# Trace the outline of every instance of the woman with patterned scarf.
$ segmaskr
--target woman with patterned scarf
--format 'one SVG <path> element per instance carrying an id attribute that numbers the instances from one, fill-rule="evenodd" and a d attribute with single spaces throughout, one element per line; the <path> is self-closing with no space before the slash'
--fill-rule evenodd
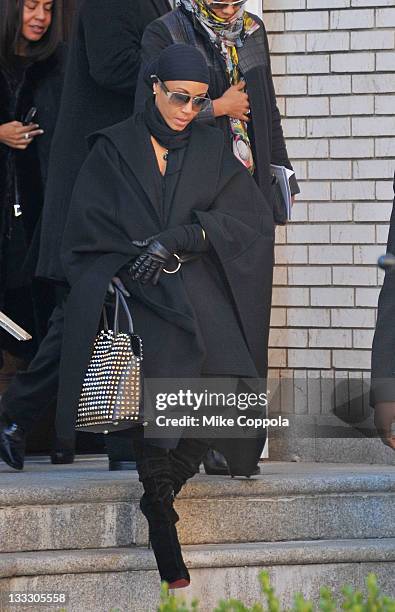
<path id="1" fill-rule="evenodd" d="M 209 94 L 212 102 L 208 108 L 199 114 L 199 120 L 210 123 L 223 131 L 229 146 L 239 160 L 253 176 L 272 208 L 275 197 L 270 169 L 271 164 L 282 165 L 292 169 L 287 153 L 272 78 L 267 35 L 262 21 L 245 10 L 246 0 L 227 2 L 219 0 L 179 0 L 178 8 L 151 23 L 145 31 L 142 42 L 142 65 L 136 97 L 136 110 L 143 110 L 146 100 L 152 96 L 152 82 L 150 76 L 149 65 L 159 54 L 162 49 L 176 43 L 184 43 L 196 46 L 203 54 L 210 69 L 210 81 Z M 206 473 L 226 473 L 226 465 L 216 453 L 212 453 L 205 462 Z M 267 297 L 267 321 L 261 321 L 269 329 L 271 290 Z M 291 179 L 291 193 L 295 194 L 300 192 L 294 175 Z M 271 275 L 273 270 L 266 270 L 261 273 Z"/>
<path id="2" fill-rule="evenodd" d="M 271 187 L 270 164 L 275 163 L 292 169 L 287 154 L 281 126 L 280 114 L 277 108 L 271 73 L 268 43 L 265 29 L 261 20 L 245 10 L 246 0 L 227 2 L 220 0 L 180 0 L 178 8 L 150 24 L 143 37 L 142 46 L 143 67 L 141 73 L 136 102 L 137 107 L 142 108 L 152 89 L 152 85 L 144 67 L 159 54 L 160 50 L 173 43 L 182 42 L 196 46 L 203 52 L 209 65 L 211 80 L 209 92 L 213 103 L 200 118 L 211 121 L 227 132 L 230 145 L 235 155 L 254 177 L 266 196 L 271 200 Z M 291 185 L 293 195 L 299 192 L 295 178 Z"/>
<path id="3" fill-rule="evenodd" d="M 208 4 L 201 0 L 186 0 L 182 3 L 186 10 L 198 20 L 205 29 L 210 40 L 219 50 L 224 60 L 231 87 L 235 85 L 235 93 L 240 92 L 239 99 L 246 105 L 241 116 L 229 116 L 229 124 L 232 135 L 234 155 L 244 164 L 252 175 L 254 172 L 254 162 L 248 132 L 249 111 L 248 96 L 244 91 L 245 87 L 244 79 L 239 68 L 238 48 L 242 47 L 244 39 L 258 29 L 259 25 L 243 8 L 244 2 L 238 2 L 231 11 L 238 9 L 227 21 L 217 15 Z M 220 6 L 220 11 L 225 11 Z"/>

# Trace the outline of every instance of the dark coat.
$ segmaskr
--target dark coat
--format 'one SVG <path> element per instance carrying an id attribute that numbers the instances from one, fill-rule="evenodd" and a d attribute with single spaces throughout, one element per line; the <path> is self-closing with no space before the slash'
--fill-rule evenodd
<path id="1" fill-rule="evenodd" d="M 13 79 L 5 70 L 0 70 L 0 125 L 15 120 L 21 121 L 31 107 L 36 106 L 38 110 L 36 120 L 44 130 L 44 134 L 40 136 L 24 151 L 18 151 L 0 143 L 0 294 L 5 292 L 5 270 L 12 268 L 5 254 L 6 246 L 8 253 L 10 242 L 20 241 L 19 247 L 12 246 L 13 253 L 18 252 L 18 261 L 11 262 L 16 271 L 11 282 L 9 273 L 7 281 L 14 286 L 28 285 L 31 281 L 32 272 L 35 266 L 34 260 L 38 253 L 34 246 L 38 233 L 38 222 L 42 209 L 51 143 L 60 103 L 66 52 L 65 45 L 60 45 L 56 52 L 47 60 L 31 64 L 19 69 L 17 79 Z M 11 236 L 11 241 L 7 240 L 13 220 L 15 197 L 15 181 L 17 182 L 22 213 L 23 232 L 16 237 Z M 37 303 L 37 310 L 42 307 Z M 47 301 L 45 294 L 43 298 Z"/>
<path id="2" fill-rule="evenodd" d="M 59 258 L 59 250 L 66 221 L 73 187 L 79 171 L 88 153 L 86 135 L 125 119 L 133 113 L 134 96 L 140 63 L 140 42 L 145 26 L 171 8 L 166 0 L 84 0 L 77 15 L 71 40 L 60 113 L 54 137 L 43 217 L 40 252 L 37 276 L 63 281 L 64 277 Z"/>
<path id="3" fill-rule="evenodd" d="M 272 194 L 270 164 L 282 165 L 292 169 L 287 153 L 281 123 L 281 119 L 277 104 L 271 71 L 269 50 L 267 36 L 263 22 L 253 14 L 253 18 L 260 24 L 259 29 L 246 38 L 243 46 L 238 49 L 239 65 L 246 82 L 250 105 L 252 122 L 249 128 L 254 154 L 256 168 L 255 179 L 267 198 L 272 202 Z M 178 8 L 150 24 L 145 31 L 142 42 L 142 64 L 136 96 L 136 110 L 142 110 L 145 101 L 152 93 L 152 85 L 146 70 L 148 64 L 157 57 L 162 49 L 179 42 L 194 45 L 203 52 L 210 70 L 210 81 L 209 94 L 212 100 L 219 98 L 229 87 L 229 81 L 224 60 L 219 51 L 211 42 L 199 22 Z M 228 117 L 214 118 L 212 108 L 203 114 L 202 119 L 223 130 L 227 143 L 231 148 L 231 135 Z M 294 176 L 291 180 L 291 189 L 293 194 L 298 193 L 299 189 Z"/>
<path id="4" fill-rule="evenodd" d="M 17 151 L 0 143 L 0 204 L 2 220 L 7 206 L 14 201 L 13 177 L 15 166 L 22 201 L 27 203 L 25 207 L 26 230 L 30 236 L 34 229 L 42 207 L 43 189 L 46 181 L 51 143 L 56 123 L 60 102 L 66 56 L 66 45 L 60 45 L 56 53 L 45 61 L 35 63 L 29 66 L 24 70 L 16 92 L 14 82 L 5 71 L 0 70 L 0 125 L 15 120 L 21 121 L 31 107 L 36 105 L 38 113 L 35 119 L 44 131 L 43 135 L 39 137 L 24 151 Z M 1 232 L 5 231 L 5 226 L 1 224 Z"/>
<path id="5" fill-rule="evenodd" d="M 198 378 L 201 374 L 206 350 L 198 333 L 194 305 L 198 293 L 203 293 L 208 301 L 212 300 L 209 288 L 212 267 L 217 269 L 222 290 L 234 307 L 257 376 L 265 378 L 267 370 L 267 349 L 270 314 L 274 237 L 274 228 L 270 206 L 248 173 L 227 148 L 221 131 L 201 124 L 194 125 L 171 209 L 165 222 L 161 213 L 162 194 L 155 189 L 153 163 L 147 162 L 152 154 L 148 131 L 140 114 L 99 134 L 76 183 L 63 245 L 63 265 L 72 289 L 67 304 L 57 419 L 58 435 L 64 439 L 72 436 L 76 408 L 83 378 L 91 354 L 109 279 L 140 251 L 132 245 L 132 240 L 155 234 L 166 228 L 188 223 L 197 219 L 205 230 L 212 248 L 198 260 L 184 265 L 181 274 L 169 275 L 163 274 L 158 285 L 143 286 L 138 282 L 128 282 L 136 331 L 141 335 L 144 345 L 144 371 L 146 377 L 173 378 Z M 210 316 L 217 316 L 217 325 L 221 327 L 221 311 L 213 300 Z M 263 446 L 250 444 L 248 448 L 254 448 L 255 465 Z M 185 291 L 187 285 L 196 287 L 196 294 Z"/>
<path id="6" fill-rule="evenodd" d="M 379 402 L 395 402 L 395 270 L 388 270 L 385 275 L 383 286 L 381 290 L 378 305 L 378 311 L 376 327 L 373 343 L 372 352 L 372 376 L 371 403 L 373 406 Z M 395 254 L 395 198 L 391 218 L 387 246 L 387 253 Z M 395 193 L 395 174 L 394 176 L 394 195 Z"/>

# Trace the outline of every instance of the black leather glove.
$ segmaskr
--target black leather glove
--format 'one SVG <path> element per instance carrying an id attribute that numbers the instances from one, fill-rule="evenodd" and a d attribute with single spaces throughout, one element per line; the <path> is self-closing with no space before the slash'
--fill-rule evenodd
<path id="1" fill-rule="evenodd" d="M 150 281 L 155 285 L 158 283 L 160 275 L 167 262 L 174 256 L 157 240 L 148 239 L 144 241 L 133 241 L 133 244 L 144 248 L 143 253 L 135 259 L 129 270 L 133 280 L 146 284 Z"/>

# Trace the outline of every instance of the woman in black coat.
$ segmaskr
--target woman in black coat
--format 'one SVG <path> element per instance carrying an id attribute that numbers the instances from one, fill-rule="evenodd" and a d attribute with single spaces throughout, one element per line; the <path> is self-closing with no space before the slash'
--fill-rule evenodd
<path id="1" fill-rule="evenodd" d="M 147 379 L 195 379 L 210 377 L 261 379 L 266 377 L 273 259 L 274 227 L 270 206 L 248 172 L 229 150 L 221 131 L 193 121 L 199 109 L 207 107 L 208 70 L 202 54 L 192 46 L 172 45 L 163 51 L 153 72 L 156 104 L 151 96 L 144 112 L 92 136 L 90 140 L 91 151 L 76 182 L 62 249 L 62 261 L 71 289 L 66 308 L 57 426 L 60 435 L 72 438 L 77 406 L 82 384 L 92 351 L 109 282 L 118 273 L 127 289 L 135 327 L 144 344 L 144 372 Z M 135 448 L 138 471 L 145 490 L 140 506 L 148 521 L 151 541 L 162 579 L 168 581 L 173 588 L 189 585 L 189 575 L 182 559 L 175 526 L 178 517 L 173 507 L 173 499 L 185 482 L 197 472 L 208 447 L 207 441 L 174 436 L 147 438 L 138 427 L 135 431 Z M 252 475 L 262 447 L 258 436 L 240 439 L 210 441 L 225 455 L 233 475 Z M 180 266 L 174 253 L 185 262 Z"/>
<path id="2" fill-rule="evenodd" d="M 52 301 L 47 287 L 32 281 L 35 245 L 38 237 L 37 225 L 41 213 L 51 140 L 55 125 L 61 92 L 64 49 L 60 46 L 61 0 L 36 0 L 17 3 L 13 0 L 0 0 L 0 309 L 25 328 L 33 335 L 33 342 L 18 342 L 4 332 L 0 332 L 0 347 L 7 356 L 6 360 L 18 358 L 25 361 L 31 358 L 40 338 L 45 332 L 47 317 L 51 310 Z M 37 108 L 37 115 L 28 115 L 31 108 Z"/>
<path id="3" fill-rule="evenodd" d="M 158 56 L 161 50 L 174 43 L 181 42 L 196 46 L 205 56 L 210 72 L 209 94 L 212 102 L 205 112 L 200 114 L 199 120 L 223 130 L 226 143 L 253 176 L 272 208 L 275 222 L 284 223 L 283 218 L 275 214 L 275 204 L 276 200 L 270 165 L 275 164 L 292 169 L 286 149 L 271 71 L 268 41 L 264 25 L 260 19 L 244 10 L 245 0 L 228 3 L 206 0 L 181 0 L 178 8 L 151 23 L 146 29 L 142 41 L 142 63 L 136 96 L 136 110 L 143 110 L 145 101 L 150 94 L 149 63 Z M 215 452 L 208 455 L 207 460 L 211 465 L 205 465 L 207 473 L 224 473 L 223 459 Z M 289 179 L 292 196 L 300 191 L 294 175 Z"/>
<path id="4" fill-rule="evenodd" d="M 72 35 L 59 116 L 54 136 L 40 241 L 40 253 L 36 272 L 39 277 L 63 283 L 65 278 L 60 261 L 60 247 L 75 181 L 88 152 L 86 138 L 90 133 L 123 120 L 131 116 L 134 109 L 134 97 L 140 65 L 140 48 L 142 36 L 146 25 L 171 9 L 168 0 L 80 0 Z"/>
<path id="5" fill-rule="evenodd" d="M 178 8 L 150 24 L 145 31 L 142 42 L 142 64 L 136 96 L 136 110 L 141 110 L 150 94 L 149 71 L 146 66 L 156 58 L 162 49 L 174 43 L 180 42 L 196 46 L 204 55 L 210 70 L 210 81 L 209 94 L 213 102 L 199 118 L 223 130 L 226 143 L 254 177 L 265 196 L 273 206 L 274 197 L 270 164 L 282 165 L 292 170 L 284 141 L 280 115 L 277 105 L 271 70 L 268 40 L 263 21 L 244 10 L 245 0 L 228 3 L 210 0 L 181 0 Z M 294 175 L 290 180 L 292 196 L 300 191 Z"/>

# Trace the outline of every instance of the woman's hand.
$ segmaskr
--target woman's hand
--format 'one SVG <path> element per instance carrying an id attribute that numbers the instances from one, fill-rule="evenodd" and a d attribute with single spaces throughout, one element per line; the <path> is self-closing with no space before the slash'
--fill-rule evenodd
<path id="1" fill-rule="evenodd" d="M 0 143 L 1 143 L 11 148 L 21 150 L 25 150 L 36 136 L 42 135 L 44 131 L 40 129 L 38 124 L 23 125 L 21 122 L 15 121 L 14 121 L 0 125 Z"/>
<path id="2" fill-rule="evenodd" d="M 159 241 L 148 237 L 148 240 L 140 241 L 133 241 L 133 245 L 137 246 L 144 249 L 141 255 L 139 255 L 129 269 L 131 276 L 134 281 L 139 281 L 143 284 L 150 282 L 155 286 L 158 282 L 161 274 L 167 262 L 171 259 L 172 255 Z"/>
<path id="3" fill-rule="evenodd" d="M 122 281 L 118 276 L 114 276 L 116 277 L 113 277 L 110 283 L 109 282 L 108 292 L 111 296 L 115 295 L 115 291 L 114 286 L 121 292 L 123 296 L 127 298 L 131 297 L 129 292 Z"/>
<path id="4" fill-rule="evenodd" d="M 244 81 L 240 81 L 237 85 L 232 86 L 219 98 L 213 101 L 214 111 L 214 116 L 221 116 L 226 115 L 233 118 L 248 122 L 249 118 L 250 108 L 248 95 L 244 90 L 246 85 Z"/>

